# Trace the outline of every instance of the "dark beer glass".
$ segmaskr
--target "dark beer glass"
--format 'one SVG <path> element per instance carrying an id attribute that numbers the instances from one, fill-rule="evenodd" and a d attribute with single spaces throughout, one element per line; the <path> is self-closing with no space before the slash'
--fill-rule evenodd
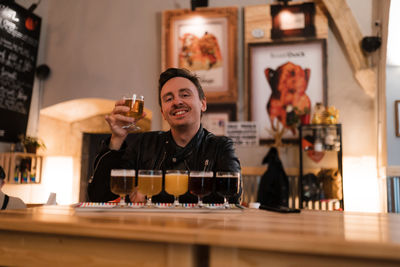
<path id="1" fill-rule="evenodd" d="M 130 110 L 124 115 L 126 116 L 134 118 L 136 120 L 142 117 L 143 113 L 144 105 L 144 96 L 140 95 L 140 96 L 133 94 L 132 98 L 126 97 L 123 98 L 125 102 L 124 105 L 130 108 Z M 140 127 L 135 124 L 136 123 L 132 123 L 121 127 L 126 129 L 130 128 L 133 130 L 140 130 Z"/>
<path id="2" fill-rule="evenodd" d="M 110 182 L 111 192 L 115 194 L 120 195 L 121 200 L 120 201 L 120 205 L 122 206 L 126 205 L 125 200 L 125 196 L 133 192 L 135 187 L 135 176 L 136 178 L 135 170 L 123 169 L 112 169 L 111 172 L 111 178 Z"/>
<path id="3" fill-rule="evenodd" d="M 217 172 L 216 175 L 216 193 L 220 195 L 224 198 L 224 205 L 222 205 L 226 208 L 229 208 L 229 205 L 228 198 L 236 195 L 239 193 L 240 173 L 241 172 Z"/>
<path id="4" fill-rule="evenodd" d="M 202 200 L 204 196 L 211 194 L 213 185 L 213 172 L 197 171 L 191 171 L 189 177 L 189 182 L 188 189 L 190 193 L 198 197 L 198 207 L 201 208 L 204 206 Z"/>

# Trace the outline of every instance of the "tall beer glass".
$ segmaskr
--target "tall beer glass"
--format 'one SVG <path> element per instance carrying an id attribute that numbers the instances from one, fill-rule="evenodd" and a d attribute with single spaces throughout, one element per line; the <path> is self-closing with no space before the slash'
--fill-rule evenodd
<path id="1" fill-rule="evenodd" d="M 162 171 L 160 170 L 139 170 L 138 175 L 138 191 L 147 196 L 147 200 L 146 207 L 152 207 L 153 205 L 152 200 L 152 196 L 156 195 L 160 193 L 162 189 Z"/>
<path id="2" fill-rule="evenodd" d="M 111 177 L 110 184 L 111 192 L 115 194 L 120 195 L 121 201 L 120 199 L 120 203 L 121 207 L 126 205 L 125 200 L 125 196 L 133 192 L 135 187 L 135 170 L 125 169 L 112 169 L 111 172 Z"/>
<path id="3" fill-rule="evenodd" d="M 144 96 L 141 95 L 139 96 L 135 94 L 134 93 L 132 97 L 123 97 L 124 101 L 126 102 L 123 104 L 131 109 L 124 115 L 126 116 L 134 118 L 136 120 L 142 117 L 143 113 L 144 105 Z M 133 130 L 140 130 L 140 127 L 135 124 L 135 122 L 132 123 L 121 127 L 125 129 L 131 128 Z"/>
<path id="4" fill-rule="evenodd" d="M 198 197 L 198 207 L 201 208 L 204 206 L 202 200 L 204 196 L 211 194 L 213 185 L 213 172 L 199 171 L 192 171 L 190 172 L 189 183 L 188 187 L 190 193 Z"/>
<path id="5" fill-rule="evenodd" d="M 216 193 L 220 195 L 224 198 L 224 206 L 225 208 L 229 208 L 229 203 L 227 199 L 236 195 L 239 193 L 240 173 L 241 172 L 217 172 L 216 175 Z"/>
<path id="6" fill-rule="evenodd" d="M 174 203 L 174 207 L 176 207 L 180 205 L 179 200 L 179 196 L 185 194 L 188 190 L 188 171 L 184 170 L 167 170 L 165 174 L 165 188 L 166 192 L 172 195 L 174 195 L 175 200 Z"/>

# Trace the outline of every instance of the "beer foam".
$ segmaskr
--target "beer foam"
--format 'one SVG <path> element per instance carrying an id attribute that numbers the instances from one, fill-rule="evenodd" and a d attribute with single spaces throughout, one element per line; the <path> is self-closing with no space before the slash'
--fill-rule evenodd
<path id="1" fill-rule="evenodd" d="M 216 175 L 216 177 L 223 178 L 238 178 L 240 177 L 240 173 L 236 172 L 217 172 Z"/>
<path id="2" fill-rule="evenodd" d="M 127 169 L 112 169 L 111 172 L 111 176 L 135 176 L 135 170 Z"/>
<path id="3" fill-rule="evenodd" d="M 213 175 L 214 177 L 213 172 L 196 171 L 195 171 L 191 171 L 193 172 L 190 172 L 190 177 L 213 177 Z"/>
<path id="4" fill-rule="evenodd" d="M 147 174 L 139 174 L 139 176 L 137 177 L 142 178 L 162 178 L 162 175 L 160 174 L 153 174 L 155 175 Z"/>

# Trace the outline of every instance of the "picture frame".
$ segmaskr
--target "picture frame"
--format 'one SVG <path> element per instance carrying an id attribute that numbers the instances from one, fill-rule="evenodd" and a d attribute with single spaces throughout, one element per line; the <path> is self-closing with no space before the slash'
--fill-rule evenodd
<path id="1" fill-rule="evenodd" d="M 248 68 L 249 76 L 249 95 L 248 99 L 249 115 L 249 120 L 257 122 L 260 139 L 260 143 L 270 143 L 279 136 L 283 141 L 291 142 L 299 137 L 297 127 L 300 123 L 299 121 L 289 127 L 289 119 L 287 125 L 286 122 L 294 112 L 299 115 L 297 118 L 300 119 L 300 114 L 304 114 L 305 120 L 301 123 L 310 123 L 310 118 L 312 113 L 312 109 L 317 103 L 321 103 L 326 106 L 327 104 L 327 76 L 326 39 L 307 39 L 309 40 L 286 41 L 249 44 L 249 64 Z M 288 88 L 295 80 L 297 87 Z M 293 74 L 288 75 L 288 71 Z M 288 111 L 289 107 L 293 110 Z"/>
<path id="2" fill-rule="evenodd" d="M 311 2 L 307 3 L 287 5 L 287 4 L 282 5 L 282 4 L 271 5 L 271 9 L 270 9 L 272 21 L 271 38 L 276 39 L 288 37 L 316 37 L 316 31 L 314 23 L 315 14 L 316 14 L 315 4 Z"/>
<path id="3" fill-rule="evenodd" d="M 395 103 L 395 117 L 396 123 L 395 121 L 396 132 L 396 136 L 399 137 L 400 137 L 400 100 L 396 100 Z"/>
<path id="4" fill-rule="evenodd" d="M 201 122 L 204 128 L 216 135 L 219 136 L 225 135 L 226 131 L 227 122 L 232 121 L 237 121 L 237 107 L 235 103 L 224 103 L 222 104 L 207 104 L 207 109 L 202 115 Z"/>
<path id="5" fill-rule="evenodd" d="M 184 68 L 193 72 L 198 76 L 206 96 L 208 103 L 221 103 L 236 102 L 238 94 L 237 91 L 237 37 L 238 7 L 224 7 L 222 8 L 197 8 L 194 12 L 188 9 L 172 10 L 167 10 L 162 13 L 162 19 L 163 23 L 162 32 L 162 70 L 172 67 Z"/>

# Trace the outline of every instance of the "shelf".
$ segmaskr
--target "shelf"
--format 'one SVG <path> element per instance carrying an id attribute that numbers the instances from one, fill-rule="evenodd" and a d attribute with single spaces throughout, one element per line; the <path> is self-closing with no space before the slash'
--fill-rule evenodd
<path id="1" fill-rule="evenodd" d="M 35 154 L 18 152 L 10 152 L 8 153 L 0 153 L 0 165 L 3 166 L 5 172 L 7 176 L 7 182 L 10 184 L 37 184 L 41 182 L 41 175 L 43 159 L 43 156 Z"/>
<path id="2" fill-rule="evenodd" d="M 342 160 L 342 141 L 341 124 L 311 124 L 309 125 L 300 125 L 299 130 L 300 172 L 300 185 L 299 194 L 301 198 L 300 203 L 302 208 L 322 210 L 343 210 L 344 205 L 343 198 L 343 183 Z"/>

